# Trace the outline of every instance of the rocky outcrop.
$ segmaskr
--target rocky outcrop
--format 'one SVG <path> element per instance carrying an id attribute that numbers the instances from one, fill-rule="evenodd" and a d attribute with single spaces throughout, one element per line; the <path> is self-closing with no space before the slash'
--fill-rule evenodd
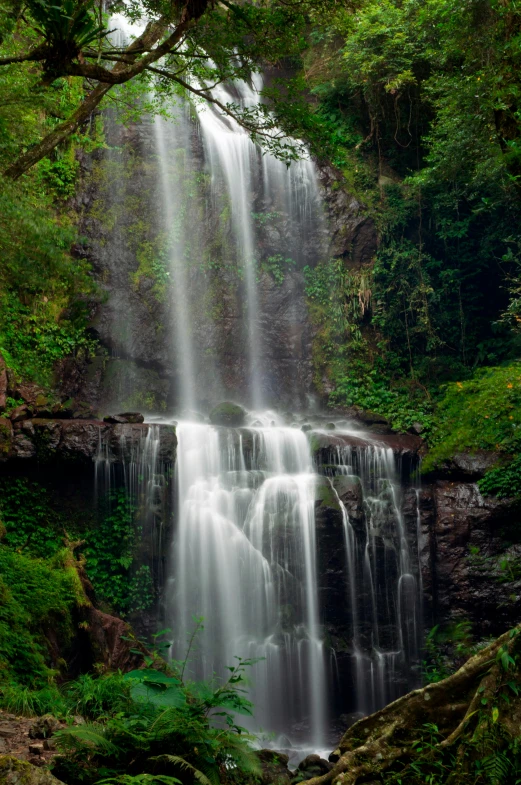
<path id="1" fill-rule="evenodd" d="M 56 461 L 91 461 L 98 457 L 110 462 L 121 463 L 127 462 L 139 451 L 146 447 L 147 439 L 157 436 L 159 440 L 159 460 L 166 464 L 172 464 L 175 460 L 177 440 L 174 427 L 169 425 L 154 425 L 143 423 L 109 423 L 97 420 L 70 420 L 35 418 L 17 421 L 13 424 L 5 418 L 0 418 L 0 461 L 20 459 L 25 460 L 32 459 L 41 462 Z"/>
<path id="2" fill-rule="evenodd" d="M 425 594 L 431 619 L 436 623 L 466 619 L 472 621 L 475 634 L 482 636 L 499 634 L 521 618 L 521 539 L 516 526 L 521 505 L 514 500 L 483 497 L 475 483 L 439 480 L 423 491 L 421 501 L 423 538 L 426 543 L 422 552 L 422 565 Z"/>
<path id="3" fill-rule="evenodd" d="M 239 427 L 245 424 L 246 410 L 240 405 L 230 402 L 223 402 L 218 404 L 210 411 L 209 418 L 211 423 L 217 425 L 233 427 Z"/>
<path id="4" fill-rule="evenodd" d="M 62 781 L 53 776 L 49 771 L 43 770 L 26 761 L 23 761 L 11 755 L 0 755 L 0 785 L 63 785 Z"/>
<path id="5" fill-rule="evenodd" d="M 476 480 L 481 478 L 487 470 L 491 468 L 497 463 L 500 458 L 500 454 L 496 452 L 483 450 L 479 450 L 474 452 L 464 452 L 456 453 L 449 459 L 443 462 L 436 472 L 437 475 L 454 480 Z"/>
<path id="6" fill-rule="evenodd" d="M 142 663 L 142 656 L 136 653 L 140 649 L 145 650 L 135 638 L 132 628 L 120 618 L 107 614 L 91 606 L 87 613 L 88 636 L 94 663 L 108 671 L 118 671 L 127 672 L 139 667 Z"/>
<path id="7" fill-rule="evenodd" d="M 328 219 L 328 223 L 331 235 L 331 255 L 348 257 L 350 267 L 358 268 L 374 261 L 378 243 L 378 236 L 376 227 L 373 220 L 368 216 L 366 208 L 342 186 L 341 175 L 336 173 L 332 167 L 324 166 L 319 169 L 320 178 Z"/>
<path id="8" fill-rule="evenodd" d="M 352 453 L 355 464 L 359 465 L 368 449 L 383 447 L 391 451 L 397 463 L 397 469 L 407 478 L 417 464 L 421 447 L 423 443 L 420 437 L 414 435 L 393 433 L 386 435 L 373 434 L 369 431 L 355 431 L 343 432 L 339 430 L 331 431 L 314 430 L 310 436 L 310 443 L 313 459 L 320 468 L 336 462 L 339 451 L 348 450 Z"/>

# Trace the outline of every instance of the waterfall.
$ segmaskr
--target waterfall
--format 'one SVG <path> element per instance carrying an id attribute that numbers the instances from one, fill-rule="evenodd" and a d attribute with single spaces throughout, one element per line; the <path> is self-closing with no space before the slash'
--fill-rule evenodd
<path id="1" fill-rule="evenodd" d="M 266 406 L 303 404 L 312 392 L 311 331 L 304 292 L 304 268 L 325 258 L 322 208 L 314 163 L 305 157 L 289 166 L 257 148 L 241 125 L 213 105 L 178 97 L 164 106 L 170 116 L 141 121 L 131 145 L 115 146 L 104 159 L 109 173 L 124 170 L 115 190 L 109 177 L 106 186 L 113 225 L 101 251 L 116 296 L 107 323 L 112 353 L 132 368 L 123 384 L 111 388 L 110 405 L 132 406 L 163 419 L 163 425 L 117 425 L 118 438 L 100 435 L 96 474 L 97 492 L 123 486 L 133 503 L 161 606 L 162 626 L 172 628 L 172 658 L 182 661 L 197 618 L 205 618 L 184 671 L 195 679 L 223 678 L 237 657 L 252 660 L 250 696 L 255 710 L 250 729 L 278 735 L 275 746 L 318 751 L 336 742 L 332 723 L 346 712 L 370 713 L 417 684 L 421 635 L 420 512 L 411 525 L 404 517 L 400 465 L 393 451 L 369 435 L 336 427 L 334 439 L 316 419 L 316 429 L 304 432 L 298 423 L 261 410 Z M 198 413 L 228 397 L 254 409 L 245 428 L 209 426 Z M 212 92 L 221 103 L 255 108 L 263 82 L 258 74 L 250 81 L 218 85 Z M 341 587 L 340 608 L 333 621 L 326 595 L 333 581 Z M 156 367 L 163 367 L 168 393 L 149 389 Z M 175 410 L 180 416 L 175 433 L 167 423 Z M 327 448 L 317 452 L 313 440 L 326 437 Z M 128 380 L 141 388 L 133 399 L 128 393 Z M 122 203 L 139 213 L 132 221 Z M 319 488 L 330 492 L 323 508 Z M 134 31 L 119 17 L 128 37 Z M 151 320 L 155 333 L 146 332 Z"/>
<path id="2" fill-rule="evenodd" d="M 308 443 L 302 431 L 285 427 L 259 427 L 237 431 L 181 421 L 178 427 L 178 453 L 177 470 L 178 512 L 177 533 L 173 540 L 171 579 L 167 588 L 168 616 L 175 633 L 175 656 L 182 660 L 197 615 L 205 618 L 192 667 L 192 676 L 208 679 L 215 673 L 222 676 L 237 657 L 262 659 L 254 668 L 252 693 L 256 728 L 291 736 L 301 722 L 307 726 L 307 740 L 317 749 L 324 745 L 326 722 L 326 666 L 319 618 L 314 517 L 315 480 Z"/>
<path id="3" fill-rule="evenodd" d="M 319 470 L 332 478 L 332 486 L 341 509 L 345 545 L 348 594 L 346 599 L 350 620 L 349 635 L 353 661 L 354 709 L 362 714 L 368 714 L 382 707 L 405 691 L 419 685 L 419 655 L 422 635 L 421 618 L 421 576 L 419 568 L 418 545 L 410 540 L 418 538 L 418 513 L 414 522 L 414 532 L 407 532 L 402 511 L 401 478 L 393 450 L 375 443 L 356 447 L 348 446 L 331 449 L 326 462 Z M 334 482 L 335 477 L 349 477 L 352 483 L 350 490 L 358 484 L 360 500 L 355 519 L 351 519 L 341 494 L 342 482 Z M 416 505 L 418 511 L 418 497 L 415 491 Z"/>
<path id="4" fill-rule="evenodd" d="M 166 246 L 175 300 L 173 311 L 175 328 L 174 333 L 179 378 L 178 401 L 180 406 L 185 409 L 193 409 L 195 400 L 195 379 L 194 360 L 195 356 L 190 325 L 190 305 L 186 298 L 188 290 L 188 278 L 186 266 L 186 254 L 187 240 L 186 235 L 184 193 L 180 185 L 179 158 L 182 158 L 181 165 L 190 166 L 185 152 L 189 146 L 189 137 L 184 116 L 183 107 L 177 107 L 177 122 L 168 122 L 157 116 L 154 122 L 155 142 L 160 165 L 159 169 L 161 190 L 163 205 L 163 220 L 167 241 Z M 172 171 L 169 167 L 171 153 L 177 154 L 177 167 Z"/>
<path id="5" fill-rule="evenodd" d="M 255 204 L 268 208 L 266 213 L 287 215 L 290 225 L 297 228 L 297 233 L 282 251 L 289 257 L 286 261 L 295 264 L 304 262 L 304 248 L 309 234 L 316 230 L 321 220 L 321 204 L 314 165 L 307 156 L 288 166 L 270 154 L 263 155 L 245 130 L 233 119 L 225 115 L 211 104 L 197 103 L 196 108 L 203 138 L 207 165 L 211 173 L 213 193 L 226 193 L 229 200 L 234 239 L 239 264 L 243 272 L 246 294 L 246 320 L 248 341 L 249 401 L 254 409 L 260 409 L 265 402 L 265 394 L 268 383 L 268 367 L 270 360 L 263 340 L 262 321 L 262 305 L 259 301 L 258 280 L 260 273 L 259 240 L 255 222 Z M 251 86 L 239 79 L 231 85 L 218 85 L 212 92 L 222 104 L 237 104 L 244 108 L 251 108 L 258 104 L 263 79 L 256 75 Z"/>

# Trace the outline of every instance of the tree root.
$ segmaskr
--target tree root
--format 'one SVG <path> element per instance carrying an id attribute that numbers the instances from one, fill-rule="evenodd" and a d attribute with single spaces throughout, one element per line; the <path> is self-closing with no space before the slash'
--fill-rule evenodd
<path id="1" fill-rule="evenodd" d="M 413 744 L 425 732 L 425 726 L 436 726 L 436 742 L 431 746 L 434 753 L 441 753 L 461 741 L 463 735 L 471 731 L 475 732 L 486 705 L 490 712 L 495 695 L 510 681 L 520 681 L 518 664 L 511 660 L 508 675 L 499 655 L 504 651 L 511 656 L 519 644 L 521 625 L 502 636 L 472 657 L 455 673 L 442 681 L 414 691 L 400 698 L 379 711 L 360 720 L 347 730 L 339 744 L 340 758 L 329 773 L 312 778 L 301 785 L 354 785 L 372 778 L 379 779 L 383 772 L 391 768 L 397 771 L 403 768 L 418 755 Z M 497 727 L 504 726 L 506 734 L 519 721 L 521 714 L 521 688 L 517 697 L 512 691 L 510 702 L 498 712 Z"/>

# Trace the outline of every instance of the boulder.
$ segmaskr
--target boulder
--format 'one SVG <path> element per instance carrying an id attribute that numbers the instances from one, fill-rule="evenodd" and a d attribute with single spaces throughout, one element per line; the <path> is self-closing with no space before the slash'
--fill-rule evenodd
<path id="1" fill-rule="evenodd" d="M 211 411 L 209 417 L 211 423 L 215 425 L 234 427 L 241 427 L 245 424 L 246 410 L 241 406 L 231 402 L 222 402 L 214 407 Z"/>
<path id="2" fill-rule="evenodd" d="M 53 733 L 60 728 L 60 723 L 52 714 L 46 714 L 36 719 L 29 729 L 29 738 L 34 739 L 45 739 L 53 735 Z"/>
<path id="3" fill-rule="evenodd" d="M 25 761 L 20 760 L 11 755 L 0 755 L 0 785 L 62 785 L 64 784 L 49 772 L 32 765 Z"/>
<path id="4" fill-rule="evenodd" d="M 142 655 L 135 653 L 142 648 L 144 654 L 146 651 L 134 637 L 131 627 L 121 619 L 102 612 L 91 606 L 87 612 L 88 634 L 93 656 L 95 662 L 103 666 L 108 670 L 119 670 L 126 672 L 139 667 L 142 662 Z"/>
<path id="5" fill-rule="evenodd" d="M 111 415 L 104 417 L 104 422 L 122 424 L 139 424 L 144 423 L 144 417 L 141 413 L 133 412 L 127 412 L 114 415 Z"/>
<path id="6" fill-rule="evenodd" d="M 256 754 L 260 762 L 262 772 L 260 778 L 261 785 L 290 785 L 291 781 L 291 773 L 288 768 L 289 756 L 276 751 L 268 749 L 261 749 Z"/>
<path id="7" fill-rule="evenodd" d="M 299 782 L 326 774 L 333 768 L 333 764 L 322 758 L 317 754 L 310 754 L 300 763 L 297 769 L 295 781 Z"/>

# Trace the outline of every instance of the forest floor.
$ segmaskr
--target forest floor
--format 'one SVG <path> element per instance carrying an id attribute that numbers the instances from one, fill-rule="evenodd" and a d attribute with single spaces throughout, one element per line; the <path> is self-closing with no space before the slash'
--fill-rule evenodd
<path id="1" fill-rule="evenodd" d="M 55 743 L 49 738 L 43 738 L 46 726 L 45 718 L 19 716 L 0 710 L 0 754 L 13 756 L 37 766 L 44 766 L 49 764 L 56 754 Z M 66 726 L 53 718 L 47 735 L 51 735 L 53 731 Z"/>

